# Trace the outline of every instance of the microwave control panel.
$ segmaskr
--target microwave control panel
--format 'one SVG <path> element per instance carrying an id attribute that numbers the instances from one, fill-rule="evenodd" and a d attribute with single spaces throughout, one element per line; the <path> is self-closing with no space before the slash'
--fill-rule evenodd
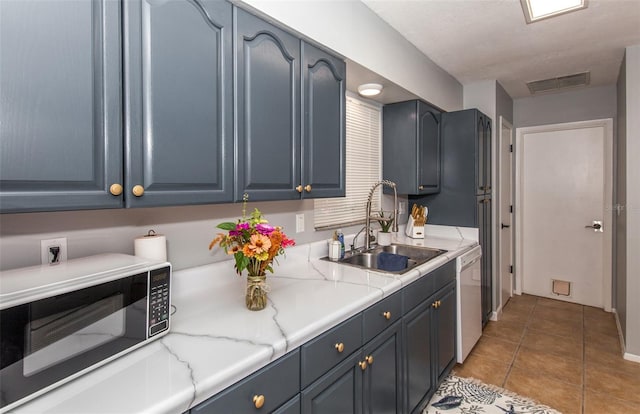
<path id="1" fill-rule="evenodd" d="M 170 301 L 170 267 L 164 267 L 164 268 L 153 270 L 149 272 L 149 322 L 148 337 L 154 336 L 161 332 L 166 331 L 169 327 Z"/>

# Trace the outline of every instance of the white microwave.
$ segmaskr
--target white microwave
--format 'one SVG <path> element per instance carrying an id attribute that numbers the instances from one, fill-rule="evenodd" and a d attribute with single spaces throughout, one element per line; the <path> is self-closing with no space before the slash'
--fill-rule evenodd
<path id="1" fill-rule="evenodd" d="M 109 362 L 168 333 L 170 326 L 171 302 L 171 265 L 167 262 L 159 262 L 123 254 L 104 254 L 67 261 L 54 265 L 37 266 L 0 272 L 0 413 L 11 409 Z"/>

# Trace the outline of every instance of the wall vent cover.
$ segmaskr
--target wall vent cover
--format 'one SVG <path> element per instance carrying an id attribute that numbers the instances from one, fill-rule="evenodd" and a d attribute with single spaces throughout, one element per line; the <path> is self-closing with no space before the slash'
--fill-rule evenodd
<path id="1" fill-rule="evenodd" d="M 531 94 L 534 94 L 543 92 L 556 91 L 560 89 L 589 85 L 590 81 L 590 72 L 583 72 L 575 74 L 563 76 L 547 79 L 528 82 L 527 85 Z"/>

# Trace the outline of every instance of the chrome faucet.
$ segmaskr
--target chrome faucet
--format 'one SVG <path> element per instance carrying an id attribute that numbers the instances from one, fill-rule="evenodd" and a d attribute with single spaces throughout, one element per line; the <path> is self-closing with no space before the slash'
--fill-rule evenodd
<path id="1" fill-rule="evenodd" d="M 394 193 L 394 204 L 393 221 L 394 219 L 392 230 L 394 232 L 398 232 L 398 206 L 396 186 L 394 182 L 387 180 L 382 180 L 372 186 L 369 193 L 366 208 L 365 230 L 367 235 L 369 235 L 371 230 L 371 219 L 380 220 L 380 217 L 371 217 L 372 199 L 375 191 L 377 187 L 381 185 L 385 185 L 392 188 Z M 369 237 L 365 237 L 364 250 L 370 250 L 370 241 Z"/>

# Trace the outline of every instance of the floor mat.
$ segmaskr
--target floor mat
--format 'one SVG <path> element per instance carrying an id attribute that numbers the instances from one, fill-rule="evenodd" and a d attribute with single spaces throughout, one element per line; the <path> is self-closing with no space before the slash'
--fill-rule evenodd
<path id="1" fill-rule="evenodd" d="M 560 414 L 560 412 L 549 407 L 538 403 L 532 400 L 495 386 L 483 383 L 473 378 L 465 378 L 449 375 L 442 383 L 430 401 L 423 414 L 511 414 Z"/>

